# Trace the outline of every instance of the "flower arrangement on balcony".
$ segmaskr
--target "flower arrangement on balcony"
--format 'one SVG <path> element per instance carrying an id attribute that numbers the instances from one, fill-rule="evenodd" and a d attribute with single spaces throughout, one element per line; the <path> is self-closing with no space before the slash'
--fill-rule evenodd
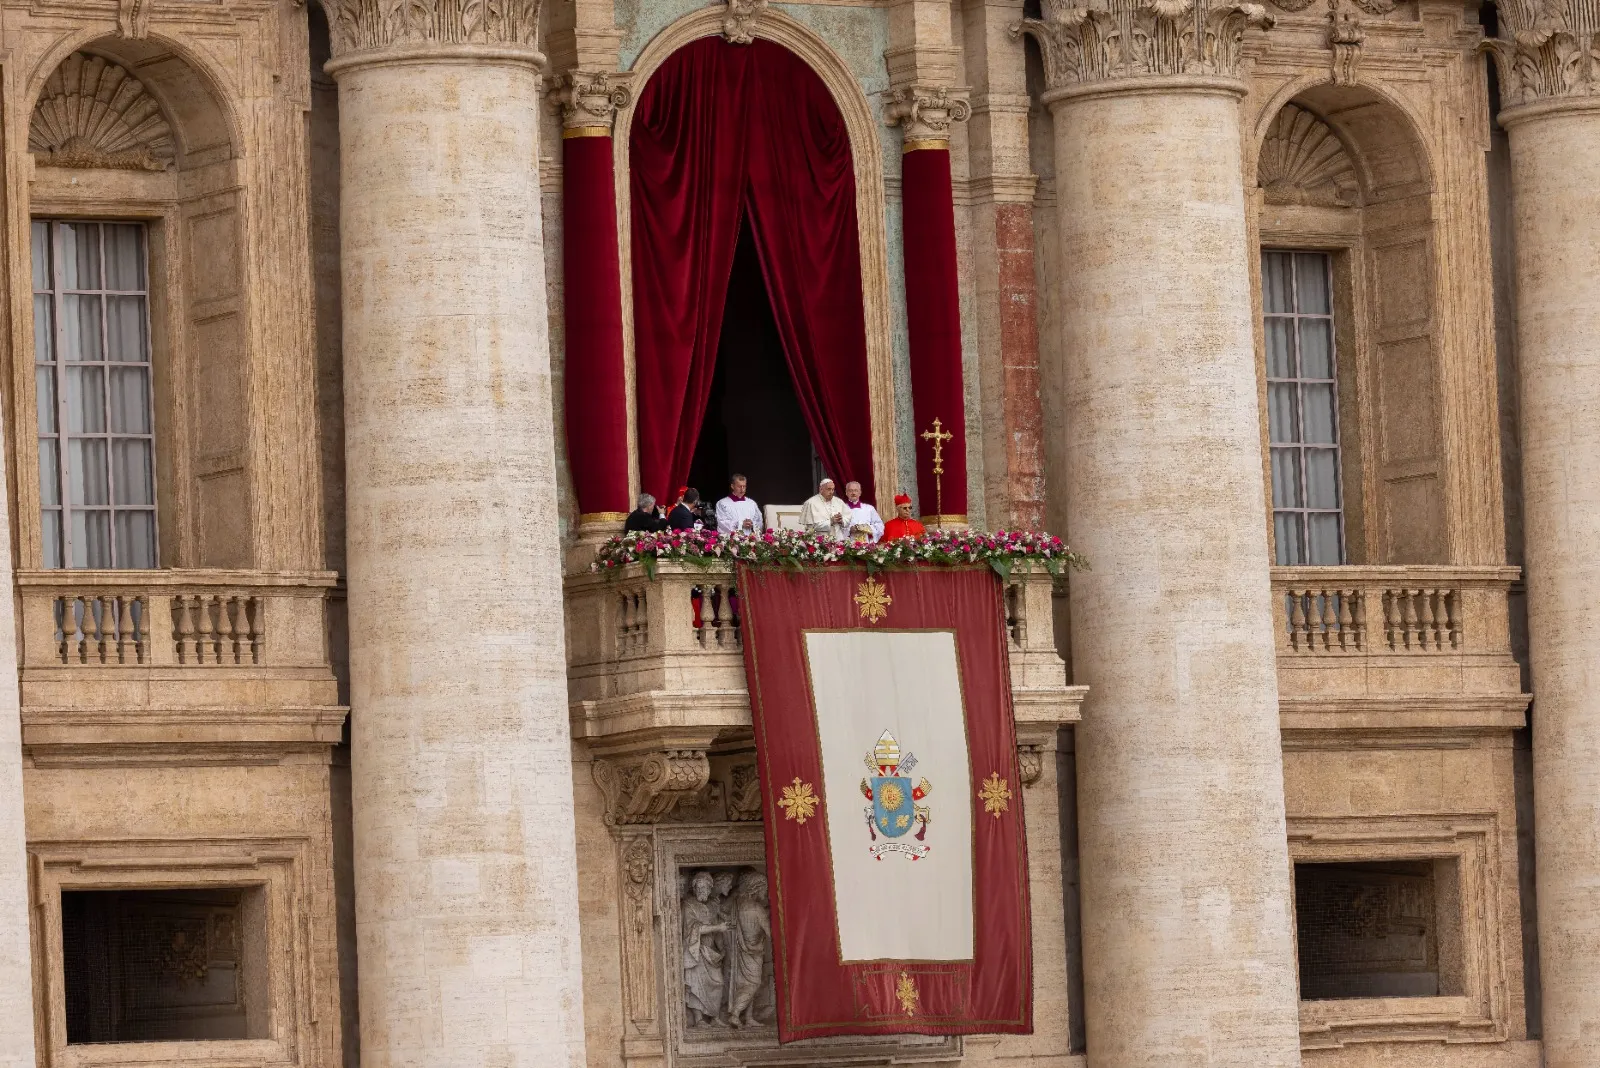
<path id="1" fill-rule="evenodd" d="M 593 570 L 607 573 L 640 562 L 650 578 L 655 576 L 657 562 L 664 560 L 708 568 L 738 563 L 762 567 L 802 567 L 838 565 L 864 565 L 869 572 L 920 566 L 963 566 L 987 564 L 1005 579 L 1017 564 L 1039 564 L 1055 576 L 1065 568 L 1086 569 L 1087 561 L 1054 535 L 1038 532 L 1012 531 L 934 530 L 918 536 L 877 543 L 842 542 L 793 530 L 771 530 L 755 534 L 718 535 L 715 531 L 687 531 L 622 534 L 600 545 Z"/>

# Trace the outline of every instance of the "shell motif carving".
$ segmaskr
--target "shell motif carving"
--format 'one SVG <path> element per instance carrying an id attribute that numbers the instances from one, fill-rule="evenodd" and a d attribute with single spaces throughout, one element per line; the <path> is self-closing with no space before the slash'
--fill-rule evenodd
<path id="1" fill-rule="evenodd" d="M 1272 204 L 1351 207 L 1360 205 L 1359 183 L 1354 165 L 1341 141 L 1327 125 L 1310 112 L 1293 104 L 1287 104 L 1277 114 L 1263 142 L 1258 162 L 1258 184 L 1264 191 L 1266 201 Z"/>
<path id="2" fill-rule="evenodd" d="M 175 160 L 173 132 L 158 103 L 135 76 L 125 68 L 107 59 L 78 52 L 68 57 L 48 78 L 30 121 L 29 149 L 40 163 L 65 167 L 163 171 Z"/>

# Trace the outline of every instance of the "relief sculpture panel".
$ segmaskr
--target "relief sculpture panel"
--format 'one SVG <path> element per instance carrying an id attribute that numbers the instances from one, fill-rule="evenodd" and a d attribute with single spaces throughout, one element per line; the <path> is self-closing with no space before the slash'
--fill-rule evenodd
<path id="1" fill-rule="evenodd" d="M 766 874 L 749 867 L 714 869 L 704 868 L 685 874 L 685 889 L 681 899 L 685 1025 L 689 1030 L 717 1028 L 744 1029 L 774 1026 L 775 1016 L 771 928 Z"/>

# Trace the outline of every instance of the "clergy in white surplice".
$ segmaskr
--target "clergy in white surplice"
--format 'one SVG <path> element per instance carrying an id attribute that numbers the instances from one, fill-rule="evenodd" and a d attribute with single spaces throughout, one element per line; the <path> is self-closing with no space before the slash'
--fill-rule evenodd
<path id="1" fill-rule="evenodd" d="M 719 500 L 716 506 L 717 533 L 722 537 L 735 533 L 758 534 L 763 530 L 764 523 L 760 505 L 746 496 L 747 480 L 741 473 L 730 476 L 729 495 Z"/>
<path id="2" fill-rule="evenodd" d="M 839 541 L 847 540 L 851 510 L 844 500 L 836 495 L 835 484 L 832 479 L 823 479 L 819 486 L 819 492 L 804 503 L 800 516 L 801 528 L 809 534 L 827 536 Z"/>
<path id="3" fill-rule="evenodd" d="M 850 509 L 849 522 L 849 539 L 854 542 L 875 543 L 880 540 L 884 532 L 884 522 L 875 507 L 861 498 L 862 490 L 859 482 L 852 481 L 846 484 L 845 491 L 846 502 Z"/>

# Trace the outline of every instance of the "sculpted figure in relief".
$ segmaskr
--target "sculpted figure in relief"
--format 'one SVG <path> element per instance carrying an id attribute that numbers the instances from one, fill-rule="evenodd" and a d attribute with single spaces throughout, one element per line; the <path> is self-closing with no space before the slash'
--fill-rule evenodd
<path id="1" fill-rule="evenodd" d="M 766 876 L 748 870 L 739 879 L 738 892 L 732 900 L 729 918 L 729 1024 L 733 1027 L 753 1027 L 771 1024 L 774 1007 L 773 1002 L 770 910 Z"/>
<path id="2" fill-rule="evenodd" d="M 716 881 L 711 872 L 701 871 L 694 875 L 682 903 L 684 988 L 688 1027 L 695 1028 L 721 1022 L 724 999 L 724 937 L 728 929 L 717 903 L 712 900 Z"/>

